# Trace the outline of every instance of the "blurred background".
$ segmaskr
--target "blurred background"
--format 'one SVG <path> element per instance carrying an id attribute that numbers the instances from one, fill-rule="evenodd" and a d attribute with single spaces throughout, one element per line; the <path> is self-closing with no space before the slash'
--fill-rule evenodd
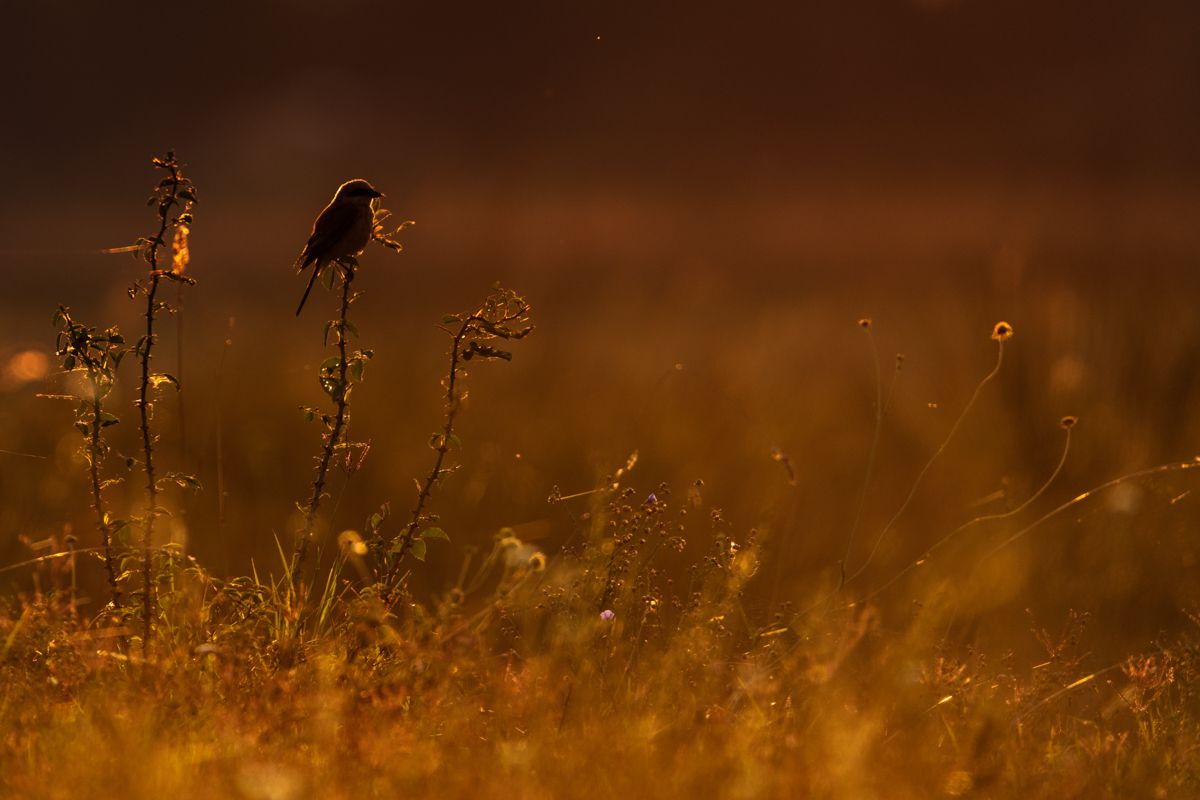
<path id="1" fill-rule="evenodd" d="M 951 591 L 969 618 L 1026 626 L 1025 609 L 1052 620 L 1069 608 L 1092 611 L 1132 640 L 1174 626 L 1196 598 L 1196 473 L 1174 472 L 1128 482 L 1053 518 L 974 572 L 984 552 L 1052 507 L 1114 477 L 1198 454 L 1200 186 L 1200 12 L 1194 3 L 871 0 L 758 4 L 276 2 L 223 6 L 57 2 L 6 7 L 0 216 L 0 564 L 30 557 L 19 536 L 42 540 L 71 526 L 86 544 L 95 539 L 69 408 L 35 395 L 63 388 L 53 369 L 51 312 L 61 302 L 88 323 L 138 330 L 138 307 L 124 292 L 141 271 L 134 258 L 100 253 L 150 232 L 151 155 L 173 147 L 188 165 L 200 195 L 184 311 L 163 326 L 157 365 L 183 377 L 182 402 L 164 395 L 157 411 L 164 467 L 196 471 L 206 490 L 178 503 L 175 537 L 217 574 L 278 565 L 273 537 L 290 545 L 320 439 L 297 408 L 323 401 L 315 374 L 334 297 L 320 290 L 298 320 L 292 313 L 304 283 L 290 269 L 314 218 L 342 180 L 364 176 L 381 188 L 399 219 L 414 219 L 402 256 L 375 247 L 364 256 L 355 316 L 364 344 L 378 353 L 355 397 L 351 436 L 373 444 L 360 472 L 332 481 L 332 532 L 356 527 L 385 500 L 402 515 L 429 463 L 428 436 L 439 424 L 447 336 L 436 326 L 444 312 L 471 309 L 497 280 L 529 296 L 538 328 L 508 363 L 478 365 L 461 425 L 462 465 L 434 499 L 453 546 L 434 549 L 416 585 L 430 592 L 456 572 L 465 547 L 485 547 L 504 525 L 554 554 L 589 500 L 550 505 L 547 496 L 589 490 L 638 451 L 630 483 L 648 494 L 665 480 L 679 501 L 698 479 L 703 506 L 720 509 L 735 538 L 759 531 L 764 562 L 755 603 L 805 602 L 836 576 L 857 512 L 874 431 L 876 384 L 871 340 L 857 322 L 869 316 L 886 392 L 903 352 L 849 569 L 855 571 L 997 356 L 991 326 L 1004 318 L 1016 328 L 1002 367 L 849 594 L 876 588 L 965 520 L 1018 507 L 1051 473 L 1062 449 L 1061 415 L 1080 415 L 1065 471 L 1028 513 L 974 528 L 875 601 L 896 609 Z M 132 364 L 127 364 L 114 443 L 135 455 Z M 705 552 L 707 516 L 688 530 L 694 554 Z M 29 570 L 0 573 L 7 590 L 30 588 Z M 127 508 L 137 494 L 118 486 L 111 500 Z"/>

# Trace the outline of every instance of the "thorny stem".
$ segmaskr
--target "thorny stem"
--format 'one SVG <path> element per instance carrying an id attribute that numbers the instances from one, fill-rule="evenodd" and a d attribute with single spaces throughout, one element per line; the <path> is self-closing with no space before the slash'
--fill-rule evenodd
<path id="1" fill-rule="evenodd" d="M 412 545 L 423 517 L 423 513 L 432 493 L 433 488 L 441 474 L 443 465 L 450 446 L 454 423 L 460 407 L 456 386 L 462 355 L 462 341 L 481 318 L 479 314 L 473 314 L 463 322 L 452 341 L 450 367 L 446 384 L 446 416 L 435 450 L 436 454 L 433 466 L 422 485 L 411 513 L 410 521 L 401 535 L 392 563 L 384 579 L 385 599 L 390 593 L 400 564 Z"/>
<path id="2" fill-rule="evenodd" d="M 93 409 L 93 419 L 90 438 L 90 474 L 93 499 L 93 507 L 97 516 L 97 526 L 100 531 L 107 577 L 114 607 L 120 607 L 121 599 L 112 547 L 112 534 L 104 507 L 100 475 L 100 463 L 103 452 L 101 441 L 101 418 L 102 410 L 99 389 L 94 386 Z"/>
<path id="3" fill-rule="evenodd" d="M 347 376 L 348 368 L 346 333 L 349 306 L 352 300 L 351 287 L 355 272 L 353 265 L 338 262 L 342 269 L 343 287 L 339 318 L 335 324 L 338 354 L 338 391 L 334 397 L 336 412 L 333 424 L 326 437 L 312 486 L 312 492 L 305 513 L 304 525 L 296 544 L 291 571 L 293 587 L 299 586 L 300 575 L 306 560 L 310 541 L 313 537 L 316 519 L 324 492 L 328 472 L 335 450 L 343 435 L 349 409 Z"/>
<path id="4" fill-rule="evenodd" d="M 386 606 L 390 604 L 397 585 L 398 576 L 404 556 L 411 550 L 418 535 L 418 529 L 426 517 L 424 512 L 436 484 L 445 471 L 444 464 L 452 442 L 455 421 L 460 410 L 462 398 L 458 390 L 459 375 L 462 363 L 477 354 L 487 357 L 512 358 L 509 354 L 481 346 L 474 338 L 482 332 L 507 339 L 520 339 L 532 330 L 532 325 L 519 332 L 504 331 L 499 327 L 520 319 L 528 312 L 528 304 L 518 297 L 516 311 L 505 307 L 500 319 L 491 319 L 489 315 L 493 310 L 490 297 L 488 302 L 465 318 L 453 336 L 450 351 L 450 366 L 445 384 L 446 390 L 446 412 L 441 432 L 436 437 L 434 463 L 420 488 L 407 525 L 393 545 L 390 564 L 386 567 L 381 583 L 381 596 Z M 469 343 L 464 350 L 464 341 Z"/>
<path id="5" fill-rule="evenodd" d="M 141 377 L 138 402 L 143 449 L 143 465 L 146 478 L 147 510 L 142 542 L 143 558 L 142 568 L 143 576 L 143 654 L 148 649 L 152 626 L 153 593 L 152 562 L 151 552 L 154 526 L 157 508 L 157 489 L 153 459 L 153 440 L 150 424 L 150 404 L 149 400 L 150 382 L 150 360 L 154 340 L 155 298 L 160 278 L 156 271 L 153 275 L 147 296 L 146 325 L 146 335 L 141 354 Z"/>
<path id="6" fill-rule="evenodd" d="M 150 267 L 151 280 L 147 294 L 145 339 L 141 348 L 141 376 L 138 401 L 144 460 L 143 465 L 147 482 L 146 489 L 148 506 L 143 536 L 143 639 L 142 643 L 143 657 L 148 652 L 152 626 L 152 613 L 155 601 L 152 571 L 152 549 L 153 532 L 157 511 L 157 486 L 153 461 L 153 438 L 150 426 L 150 363 L 155 340 L 154 325 L 157 308 L 156 297 L 162 275 L 159 268 L 158 253 L 170 224 L 170 210 L 176 202 L 180 188 L 180 170 L 172 159 L 168 164 L 171 182 L 167 194 L 159 203 L 160 228 L 156 236 L 151 240 L 147 257 Z"/>

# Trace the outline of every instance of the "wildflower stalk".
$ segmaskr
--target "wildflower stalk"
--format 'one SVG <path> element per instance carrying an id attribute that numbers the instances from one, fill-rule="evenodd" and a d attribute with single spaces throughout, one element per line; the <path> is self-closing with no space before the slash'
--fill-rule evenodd
<path id="1" fill-rule="evenodd" d="M 138 404 L 143 451 L 143 467 L 146 480 L 147 511 L 143 529 L 142 546 L 143 616 L 143 651 L 147 650 L 152 627 L 152 611 L 155 600 L 153 588 L 151 551 L 157 506 L 157 487 L 153 457 L 153 439 L 150 421 L 150 362 L 154 340 L 154 328 L 156 305 L 156 295 L 160 279 L 157 268 L 157 242 L 151 255 L 151 283 L 147 294 L 146 331 L 140 351 L 141 373 Z M 164 214 L 159 240 L 166 226 L 166 218 Z"/>
<path id="2" fill-rule="evenodd" d="M 120 524 L 114 524 L 108 513 L 103 494 L 105 483 L 100 474 L 109 449 L 103 437 L 104 428 L 119 423 L 118 418 L 104 410 L 103 403 L 116 380 L 116 370 L 127 351 L 125 340 L 115 327 L 101 333 L 74 320 L 66 308 L 60 306 L 53 318 L 59 329 L 55 350 L 62 359 L 62 368 L 69 372 L 81 366 L 86 374 L 91 396 L 78 398 L 75 427 L 86 437 L 85 453 L 88 463 L 92 504 L 101 541 L 107 579 L 114 607 L 121 607 L 121 594 L 113 542 L 115 530 Z"/>
<path id="3" fill-rule="evenodd" d="M 460 327 L 453 339 L 451 348 L 450 365 L 446 382 L 446 412 L 441 432 L 434 440 L 435 458 L 431 469 L 420 488 L 410 516 L 410 521 L 398 539 L 395 551 L 395 562 L 388 576 L 388 584 L 392 580 L 399 563 L 411 548 L 419 526 L 424 518 L 424 510 L 431 496 L 434 486 L 442 474 L 442 470 L 454 433 L 454 423 L 461 406 L 461 399 L 457 393 L 456 387 L 463 355 L 461 343 L 478 317 L 471 315 Z"/>
<path id="4" fill-rule="evenodd" d="M 465 378 L 464 363 L 475 358 L 511 360 L 512 353 L 493 347 L 489 342 L 500 340 L 514 341 L 522 339 L 534 329 L 529 322 L 530 306 L 524 298 L 515 292 L 497 287 L 478 309 L 468 314 L 452 314 L 442 319 L 445 324 L 459 323 L 457 330 L 447 329 L 452 338 L 450 350 L 450 365 L 444 384 L 446 410 L 441 430 L 430 438 L 430 445 L 434 452 L 433 465 L 419 488 L 407 525 L 386 547 L 381 584 L 383 598 L 386 604 L 396 591 L 400 567 L 405 556 L 411 553 L 419 560 L 424 560 L 426 538 L 445 538 L 445 533 L 436 527 L 421 532 L 422 525 L 437 520 L 426 511 L 434 489 L 441 477 L 450 470 L 445 464 L 450 448 L 457 440 L 453 429 L 465 395 L 461 390 L 461 380 Z"/>
<path id="5" fill-rule="evenodd" d="M 164 156 L 153 158 L 153 165 L 167 173 L 157 186 L 150 202 L 155 206 L 160 225 L 154 237 L 140 239 L 138 243 L 141 255 L 149 267 L 149 281 L 144 283 L 140 282 L 130 291 L 131 297 L 140 292 L 145 295 L 145 333 L 135 349 L 140 361 L 140 378 L 137 405 L 139 410 L 147 511 L 143 524 L 142 548 L 142 569 L 143 655 L 147 652 L 152 631 L 156 596 L 152 564 L 152 545 L 156 518 L 160 512 L 158 505 L 159 486 L 154 461 L 154 435 L 151 424 L 152 406 L 151 391 L 162 381 L 170 381 L 178 390 L 178 379 L 166 374 L 151 374 L 151 363 L 156 336 L 155 327 L 158 311 L 168 307 L 157 299 L 160 283 L 165 279 L 191 284 L 193 280 L 183 275 L 182 265 L 185 261 L 187 228 L 191 221 L 190 210 L 195 198 L 191 181 L 183 176 L 181 166 L 171 151 Z M 161 269 L 159 249 L 166 245 L 167 232 L 173 229 L 182 243 L 175 246 L 178 269 Z M 176 205 L 182 209 L 178 215 L 171 214 Z"/>
<path id="6" fill-rule="evenodd" d="M 339 317 L 325 324 L 325 342 L 333 332 L 338 354 L 325 360 L 318 371 L 322 389 L 335 403 L 335 413 L 331 416 L 310 408 L 304 409 L 308 420 L 320 418 L 326 429 L 310 496 L 306 504 L 298 504 L 304 515 L 303 525 L 298 535 L 289 569 L 290 582 L 294 592 L 300 589 L 311 540 L 315 537 L 316 523 L 330 468 L 335 463 L 334 456 L 340 450 L 347 451 L 345 465 L 348 472 L 354 472 L 370 445 L 358 445 L 344 440 L 349 423 L 350 395 L 353 384 L 362 380 L 366 362 L 373 356 L 373 351 L 360 349 L 351 352 L 347 348 L 349 333 L 359 334 L 348 318 L 349 307 L 357 296 L 351 289 L 358 265 L 356 257 L 345 257 L 333 263 L 342 279 L 342 290 Z M 403 246 L 397 236 L 413 222 L 406 220 L 390 231 L 385 225 L 393 215 L 376 202 L 372 206 L 372 227 L 371 240 L 397 253 L 403 252 Z M 357 464 L 350 451 L 355 448 L 360 450 Z"/>
<path id="7" fill-rule="evenodd" d="M 351 365 L 347 347 L 347 330 L 354 328 L 348 320 L 349 305 L 353 302 L 352 284 L 357 266 L 348 259 L 344 262 L 338 262 L 342 279 L 342 291 L 339 318 L 328 324 L 326 331 L 334 334 L 337 353 L 333 364 L 323 363 L 320 374 L 322 386 L 334 402 L 336 410 L 328 425 L 312 486 L 311 494 L 305 509 L 304 524 L 296 543 L 291 570 L 293 586 L 298 586 L 308 553 L 309 544 L 314 536 L 316 521 L 333 457 L 342 440 L 349 418 L 350 373 Z"/>
<path id="8" fill-rule="evenodd" d="M 100 533 L 106 572 L 113 606 L 117 608 L 121 607 L 121 594 L 117 578 L 117 574 L 112 544 L 113 532 L 109 523 L 109 517 L 105 509 L 100 476 L 100 466 L 106 451 L 101 439 L 102 421 L 102 409 L 100 395 L 96 392 L 93 398 L 93 411 L 89 444 L 89 475 L 90 473 L 93 506 L 97 519 L 97 526 Z"/>

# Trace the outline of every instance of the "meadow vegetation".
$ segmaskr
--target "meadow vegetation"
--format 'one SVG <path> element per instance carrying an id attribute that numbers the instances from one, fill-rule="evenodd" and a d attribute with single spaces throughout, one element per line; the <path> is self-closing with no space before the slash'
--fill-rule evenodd
<path id="1" fill-rule="evenodd" d="M 1054 524 L 1092 530 L 1128 524 L 1100 517 L 1096 504 L 1134 489 L 1160 499 L 1150 523 L 1174 531 L 1199 461 L 1178 461 L 1116 475 L 1090 489 L 1051 501 L 1072 451 L 1076 417 L 1060 417 L 1054 454 L 1040 475 L 978 507 L 954 506 L 958 523 L 944 528 L 913 502 L 969 423 L 1007 365 L 1006 346 L 1022 334 L 1004 321 L 990 327 L 995 362 L 963 382 L 962 399 L 915 470 L 898 476 L 878 457 L 904 361 L 883 367 L 870 319 L 859 322 L 874 359 L 873 417 L 851 496 L 834 563 L 796 573 L 780 556 L 790 540 L 819 535 L 797 500 L 749 521 L 721 511 L 704 481 L 645 484 L 637 450 L 580 491 L 546 488 L 558 536 L 530 536 L 519 526 L 498 526 L 488 541 L 464 543 L 442 517 L 463 488 L 460 471 L 472 453 L 462 432 L 473 374 L 501 368 L 546 331 L 523 294 L 497 286 L 439 319 L 448 343 L 440 376 L 408 376 L 440 394 L 442 418 L 429 421 L 428 472 L 389 500 L 349 511 L 359 524 L 334 525 L 333 473 L 353 481 L 363 464 L 382 455 L 350 403 L 373 389 L 368 364 L 389 346 L 363 347 L 349 311 L 371 280 L 352 259 L 330 265 L 324 280 L 338 302 L 321 335 L 330 355 L 315 368 L 324 401 L 300 411 L 311 424 L 312 483 L 297 489 L 290 530 L 274 539 L 275 559 L 225 575 L 165 535 L 188 493 L 213 491 L 190 472 L 155 467 L 169 433 L 156 425 L 156 406 L 187 385 L 153 365 L 163 317 L 179 309 L 159 293 L 164 282 L 191 287 L 189 237 L 203 235 L 196 193 L 173 154 L 155 159 L 154 230 L 131 248 L 146 270 L 129 294 L 144 305 L 138 335 L 81 320 L 65 305 L 54 313 L 64 426 L 76 426 L 74 464 L 91 508 L 90 530 L 32 539 L 28 559 L 1 567 L 18 582 L 0 612 L 0 794 L 23 798 L 588 797 L 1045 797 L 1193 797 L 1200 789 L 1200 621 L 1188 608 L 1140 643 L 1119 634 L 1119 612 L 1071 607 L 1070 576 L 1038 573 Z M 769 462 L 779 486 L 812 480 L 813 457 L 776 446 Z M 1002 603 L 1031 606 L 1020 634 L 989 632 L 989 613 Z M 133 411 L 139 448 L 123 456 L 109 439 Z M 388 231 L 386 210 L 377 209 L 376 241 L 399 252 L 404 225 Z M 139 364 L 127 403 L 116 400 L 125 356 Z M 249 535 L 234 519 L 191 538 Z M 904 525 L 921 529 L 917 548 L 896 549 Z M 1058 606 L 1030 601 L 1047 594 L 1065 600 Z"/>

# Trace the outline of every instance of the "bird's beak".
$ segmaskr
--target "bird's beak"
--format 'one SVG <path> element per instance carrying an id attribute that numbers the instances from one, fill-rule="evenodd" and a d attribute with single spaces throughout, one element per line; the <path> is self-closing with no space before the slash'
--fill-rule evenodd
<path id="1" fill-rule="evenodd" d="M 377 190 L 372 190 L 373 194 L 371 195 L 375 198 L 381 198 L 385 197 L 385 195 Z"/>

